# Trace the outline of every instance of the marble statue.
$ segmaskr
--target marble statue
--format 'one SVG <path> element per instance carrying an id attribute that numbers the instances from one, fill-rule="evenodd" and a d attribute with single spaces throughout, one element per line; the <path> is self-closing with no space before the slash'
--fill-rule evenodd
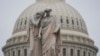
<path id="1" fill-rule="evenodd" d="M 30 21 L 29 32 L 30 46 L 30 54 L 29 52 L 30 56 L 58 56 L 60 53 L 61 40 L 60 35 L 60 25 L 58 24 L 57 23 L 56 19 L 58 19 L 54 16 L 50 15 L 50 12 L 53 10 L 49 9 L 46 9 L 42 12 L 35 13 L 37 14 L 33 17 L 35 18 L 31 18 Z"/>

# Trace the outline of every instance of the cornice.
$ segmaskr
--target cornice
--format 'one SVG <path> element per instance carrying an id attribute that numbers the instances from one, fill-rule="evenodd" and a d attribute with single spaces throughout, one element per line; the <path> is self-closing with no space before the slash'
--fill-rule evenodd
<path id="1" fill-rule="evenodd" d="M 95 50 L 97 52 L 98 52 L 98 48 L 95 46 L 88 45 L 83 43 L 76 42 L 66 41 L 62 41 L 63 45 L 62 43 L 62 46 L 66 46 L 66 44 L 72 44 L 79 45 L 91 48 Z"/>
<path id="2" fill-rule="evenodd" d="M 22 43 L 18 43 L 9 45 L 5 45 L 2 49 L 2 51 L 3 51 L 8 48 L 11 47 L 20 45 L 29 44 L 29 42 L 20 42 Z"/>

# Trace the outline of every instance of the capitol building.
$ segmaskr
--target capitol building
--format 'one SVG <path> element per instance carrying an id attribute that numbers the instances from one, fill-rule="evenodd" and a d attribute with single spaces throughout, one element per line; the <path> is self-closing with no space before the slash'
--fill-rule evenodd
<path id="1" fill-rule="evenodd" d="M 34 15 L 36 12 L 45 10 L 47 8 L 51 8 L 52 10 L 51 15 L 55 16 L 56 17 L 58 18 L 56 19 L 58 23 L 59 23 L 61 28 L 60 32 L 62 41 L 61 50 L 60 56 L 96 56 L 98 51 L 98 49 L 95 45 L 93 39 L 92 41 L 91 37 L 89 37 L 87 28 L 84 20 L 77 10 L 76 10 L 71 6 L 64 1 L 66 0 L 36 0 L 36 2 L 25 9 L 20 15 L 16 21 L 15 24 L 12 35 L 11 36 L 6 42 L 6 45 L 2 48 L 4 55 L 5 56 L 28 56 L 29 49 L 30 45 L 30 43 L 27 39 L 29 38 L 27 37 L 28 33 L 27 30 L 28 32 L 29 22 L 29 18 L 33 16 L 34 16 Z"/>

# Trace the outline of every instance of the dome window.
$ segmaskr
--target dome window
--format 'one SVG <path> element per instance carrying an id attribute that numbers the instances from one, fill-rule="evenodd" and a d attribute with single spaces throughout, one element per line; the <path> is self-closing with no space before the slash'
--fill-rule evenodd
<path id="1" fill-rule="evenodd" d="M 23 18 L 21 21 L 20 19 L 20 26 L 19 27 L 21 28 L 23 22 Z"/>
<path id="2" fill-rule="evenodd" d="M 90 56 L 90 53 L 88 53 L 88 56 Z"/>
<path id="3" fill-rule="evenodd" d="M 66 56 L 66 48 L 63 48 L 63 56 Z"/>
<path id="4" fill-rule="evenodd" d="M 15 51 L 11 52 L 13 53 L 13 56 L 15 56 Z"/>
<path id="5" fill-rule="evenodd" d="M 27 22 L 27 18 L 25 21 L 25 26 Z"/>
<path id="6" fill-rule="evenodd" d="M 27 56 L 27 49 L 24 49 L 24 56 Z"/>
<path id="7" fill-rule="evenodd" d="M 26 27 L 27 22 L 27 18 L 24 22 L 24 27 Z"/>
<path id="8" fill-rule="evenodd" d="M 73 49 L 70 49 L 70 56 L 73 56 Z"/>
<path id="9" fill-rule="evenodd" d="M 77 56 L 80 56 L 80 50 L 77 50 Z"/>
<path id="10" fill-rule="evenodd" d="M 72 25 L 74 25 L 74 21 L 72 19 Z"/>
<path id="11" fill-rule="evenodd" d="M 63 19 L 61 17 L 60 22 L 63 23 Z"/>
<path id="12" fill-rule="evenodd" d="M 69 24 L 69 20 L 67 19 L 66 18 L 66 23 Z"/>
<path id="13" fill-rule="evenodd" d="M 82 26 L 82 21 L 81 23 L 81 28 Z"/>
<path id="14" fill-rule="evenodd" d="M 77 20 L 77 22 L 77 27 L 79 24 Z"/>
<path id="15" fill-rule="evenodd" d="M 86 52 L 84 50 L 83 55 L 84 56 L 86 56 Z"/>
<path id="16" fill-rule="evenodd" d="M 10 52 L 9 51 L 8 56 L 10 56 Z"/>
<path id="17" fill-rule="evenodd" d="M 20 25 L 22 25 L 22 21 L 21 20 Z"/>
<path id="18" fill-rule="evenodd" d="M 60 21 L 62 24 L 63 22 L 62 15 Z"/>
<path id="19" fill-rule="evenodd" d="M 81 28 L 83 26 L 82 23 L 82 21 L 80 21 L 81 25 Z"/>
<path id="20" fill-rule="evenodd" d="M 20 56 L 20 50 L 18 50 L 18 56 Z"/>

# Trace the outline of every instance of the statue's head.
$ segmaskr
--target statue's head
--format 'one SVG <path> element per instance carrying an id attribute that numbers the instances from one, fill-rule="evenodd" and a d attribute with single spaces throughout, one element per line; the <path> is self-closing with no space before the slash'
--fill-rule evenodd
<path id="1" fill-rule="evenodd" d="M 47 17 L 51 16 L 50 15 L 50 11 L 51 13 L 52 9 L 45 9 L 44 12 L 45 12 Z"/>
<path id="2" fill-rule="evenodd" d="M 49 13 L 53 10 L 51 9 L 45 9 L 44 12 Z"/>

